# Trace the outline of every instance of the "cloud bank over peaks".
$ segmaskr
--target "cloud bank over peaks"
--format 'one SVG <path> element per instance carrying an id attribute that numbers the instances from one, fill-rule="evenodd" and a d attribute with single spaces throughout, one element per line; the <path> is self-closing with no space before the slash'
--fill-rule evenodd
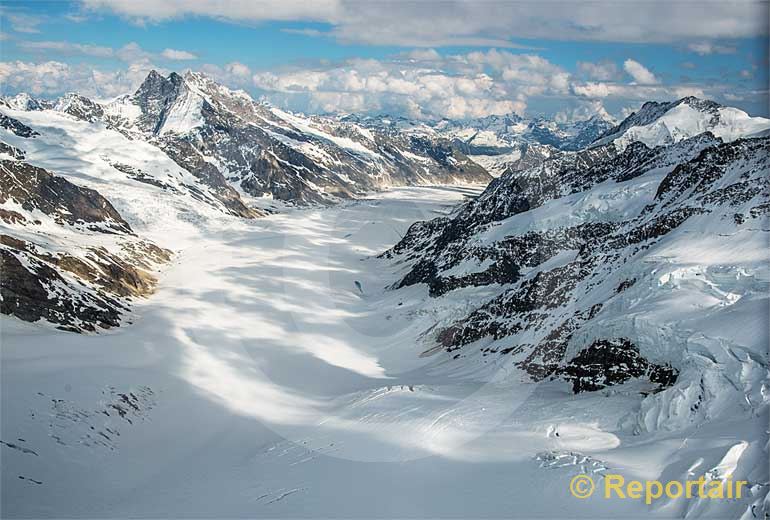
<path id="1" fill-rule="evenodd" d="M 306 35 L 332 38 L 340 42 L 408 47 L 470 46 L 521 47 L 521 39 L 652 43 L 763 36 L 768 33 L 768 2 L 742 1 L 706 1 L 699 3 L 683 0 L 626 2 L 613 0 L 583 2 L 559 0 L 514 2 L 499 0 L 481 2 L 470 0 L 426 0 L 418 2 L 365 2 L 349 0 L 319 0 L 312 2 L 276 0 L 230 0 L 225 2 L 215 0 L 82 0 L 87 11 L 114 13 L 140 23 L 154 23 L 189 17 L 208 17 L 240 24 L 273 21 L 301 21 L 325 24 L 329 28 L 304 30 Z"/>
<path id="2" fill-rule="evenodd" d="M 17 61 L 0 62 L 0 80 L 6 93 L 24 90 L 34 95 L 51 97 L 69 91 L 76 91 L 101 100 L 136 90 L 150 70 L 169 71 L 189 68 L 199 71 L 228 86 L 245 90 L 282 108 L 305 113 L 360 113 L 399 115 L 415 119 L 430 120 L 445 118 L 458 120 L 514 113 L 521 115 L 543 114 L 565 120 L 586 119 L 596 115 L 608 119 L 608 109 L 617 116 L 622 108 L 649 100 L 672 100 L 687 95 L 727 100 L 728 86 L 722 91 L 684 84 L 665 85 L 650 68 L 630 57 L 619 63 L 607 60 L 596 62 L 578 61 L 572 71 L 537 54 L 494 49 L 456 54 L 443 54 L 434 49 L 415 49 L 385 58 L 353 58 L 337 62 L 320 61 L 314 65 L 286 67 L 260 72 L 239 61 L 222 64 L 204 63 L 194 52 L 172 48 L 152 53 L 133 42 L 114 48 L 57 41 L 22 42 L 32 52 L 41 52 L 45 55 L 110 57 L 124 64 L 119 69 L 107 70 L 79 62 L 54 59 L 38 62 Z"/>

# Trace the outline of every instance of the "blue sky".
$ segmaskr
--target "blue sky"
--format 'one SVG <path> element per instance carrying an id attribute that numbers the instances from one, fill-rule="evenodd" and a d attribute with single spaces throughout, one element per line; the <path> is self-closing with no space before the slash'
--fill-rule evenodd
<path id="1" fill-rule="evenodd" d="M 27 91 L 44 98 L 74 90 L 105 99 L 135 89 L 149 70 L 200 70 L 230 86 L 290 109 L 311 112 L 385 112 L 423 118 L 460 118 L 510 112 L 572 119 L 608 112 L 619 117 L 648 99 L 667 100 L 690 94 L 711 98 L 758 115 L 768 115 L 767 3 L 739 3 L 570 2 L 402 2 L 386 4 L 327 0 L 312 2 L 181 0 L 154 2 L 146 0 L 86 0 L 74 2 L 6 2 L 0 12 L 0 82 L 5 93 Z"/>

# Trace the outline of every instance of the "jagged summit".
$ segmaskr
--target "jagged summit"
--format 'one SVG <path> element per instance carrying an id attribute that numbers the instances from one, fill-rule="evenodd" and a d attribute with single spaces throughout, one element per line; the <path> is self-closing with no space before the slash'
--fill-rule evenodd
<path id="1" fill-rule="evenodd" d="M 152 69 L 133 94 L 121 96 L 108 103 L 99 104 L 80 96 L 62 98 L 55 109 L 90 123 L 101 122 L 131 138 L 145 140 L 158 147 L 207 185 L 230 211 L 244 215 L 248 213 L 239 200 L 239 192 L 252 197 L 277 199 L 296 204 L 326 203 L 389 186 L 444 183 L 487 183 L 491 178 L 484 168 L 471 160 L 447 138 L 434 132 L 414 132 L 400 126 L 371 127 L 357 120 L 317 116 L 309 117 L 284 111 L 253 99 L 244 91 L 230 89 L 202 73 L 193 71 L 162 73 Z"/>

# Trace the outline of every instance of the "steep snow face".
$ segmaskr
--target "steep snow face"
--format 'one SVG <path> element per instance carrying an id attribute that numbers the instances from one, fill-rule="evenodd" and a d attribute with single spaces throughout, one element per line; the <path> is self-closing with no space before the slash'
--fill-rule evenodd
<path id="1" fill-rule="evenodd" d="M 612 142 L 621 150 L 633 142 L 638 141 L 650 146 L 671 144 L 708 131 L 728 142 L 770 129 L 770 119 L 750 116 L 741 110 L 690 97 L 671 103 L 646 103 L 639 112 L 630 116 L 618 126 L 609 131 L 594 142 L 593 147 Z"/>
<path id="2" fill-rule="evenodd" d="M 3 98 L 2 102 L 11 109 L 27 111 L 28 110 L 42 110 L 48 108 L 52 108 L 54 104 L 53 102 L 45 100 L 39 100 L 32 97 L 26 93 L 20 93 L 14 96 Z"/>
<path id="3" fill-rule="evenodd" d="M 169 133 L 183 134 L 192 131 L 206 123 L 202 114 L 204 100 L 202 96 L 190 89 L 185 88 L 166 111 L 161 125 L 157 130 L 157 134 L 162 135 Z"/>
<path id="4" fill-rule="evenodd" d="M 177 164 L 157 146 L 139 139 L 132 139 L 108 125 L 99 122 L 90 123 L 56 111 L 14 111 L 6 110 L 4 114 L 28 129 L 39 128 L 31 139 L 23 129 L 15 131 L 0 128 L 0 142 L 6 143 L 24 152 L 25 162 L 63 176 L 75 184 L 96 190 L 110 201 L 133 229 L 167 247 L 175 248 L 185 243 L 187 233 L 194 222 L 205 223 L 229 211 L 217 190 Z"/>

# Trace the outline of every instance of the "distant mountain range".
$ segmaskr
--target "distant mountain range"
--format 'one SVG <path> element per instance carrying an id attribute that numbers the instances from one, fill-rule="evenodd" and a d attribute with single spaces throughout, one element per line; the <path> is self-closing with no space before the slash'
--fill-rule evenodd
<path id="1" fill-rule="evenodd" d="M 767 134 L 770 120 L 751 117 L 739 110 L 690 97 L 671 103 L 648 102 L 621 123 L 598 117 L 571 123 L 524 119 L 514 114 L 463 121 L 419 122 L 401 118 L 350 115 L 337 117 L 296 115 L 254 100 L 244 92 L 232 90 L 199 73 L 161 75 L 153 70 L 136 91 L 102 104 L 74 92 L 55 100 L 36 99 L 24 93 L 0 99 L 0 241 L 6 275 L 2 281 L 2 312 L 33 321 L 41 318 L 68 330 L 82 331 L 118 325 L 132 298 L 153 291 L 156 270 L 171 257 L 169 238 L 186 227 L 228 216 L 255 218 L 289 205 L 329 204 L 392 186 L 436 184 L 486 184 L 499 176 L 476 202 L 466 207 L 454 219 L 429 222 L 415 229 L 394 251 L 408 251 L 410 243 L 421 243 L 419 259 L 403 284 L 426 282 L 437 295 L 461 286 L 502 282 L 497 278 L 517 271 L 502 269 L 513 261 L 490 251 L 478 259 L 498 258 L 487 270 L 464 277 L 442 275 L 442 269 L 481 252 L 465 241 L 481 228 L 566 195 L 587 190 L 598 183 L 630 179 L 648 169 L 668 170 L 693 160 L 703 149 L 727 144 L 735 139 Z M 168 218 L 169 236 L 138 237 L 128 223 L 156 218 Z M 462 336 L 443 336 L 448 347 L 463 344 Z"/>

